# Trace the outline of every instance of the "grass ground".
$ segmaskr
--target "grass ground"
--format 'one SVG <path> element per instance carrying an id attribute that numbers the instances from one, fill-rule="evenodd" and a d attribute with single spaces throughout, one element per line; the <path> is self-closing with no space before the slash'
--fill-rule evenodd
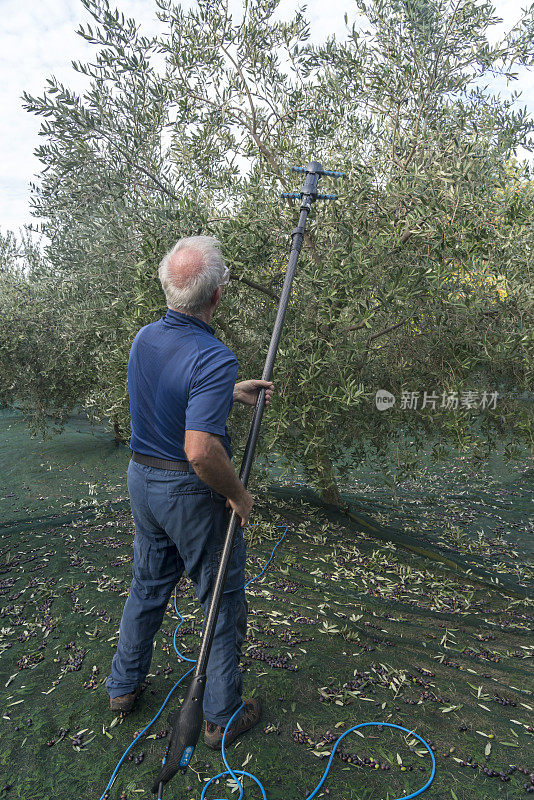
<path id="1" fill-rule="evenodd" d="M 332 739 L 360 721 L 392 721 L 416 732 L 433 745 L 437 763 L 436 780 L 424 796 L 438 800 L 517 800 L 526 795 L 534 760 L 531 604 L 473 584 L 421 558 L 351 530 L 303 501 L 259 498 L 248 535 L 248 578 L 259 573 L 288 523 L 287 534 L 263 576 L 248 587 L 249 630 L 243 656 L 245 695 L 256 694 L 265 708 L 260 725 L 230 746 L 226 752 L 233 769 L 244 768 L 262 780 L 270 800 L 297 800 L 313 790 L 323 773 Z M 135 711 L 123 718 L 110 712 L 104 683 L 116 645 L 119 620 L 130 583 L 133 527 L 119 478 L 128 456 L 110 448 L 103 457 L 74 462 L 69 446 L 61 453 L 36 449 L 26 460 L 26 483 L 14 472 L 2 472 L 0 508 L 4 525 L 0 530 L 0 673 L 3 715 L 0 730 L 0 797 L 30 800 L 98 800 L 125 748 L 156 714 L 172 686 L 191 665 L 179 662 L 171 642 L 178 620 L 171 603 L 156 641 L 151 671 Z M 364 729 L 363 737 L 349 733 L 319 795 L 346 800 L 392 800 L 416 790 L 429 776 L 430 759 L 410 737 L 388 729 Z M 150 790 L 167 741 L 167 712 L 175 708 L 184 693 L 179 685 L 165 710 L 122 766 L 112 788 L 110 798 L 152 797 Z M 175 777 L 163 797 L 187 800 L 199 797 L 205 780 L 223 769 L 221 758 L 200 741 L 186 776 Z M 178 648 L 190 658 L 198 649 L 201 616 L 190 582 L 184 577 L 178 587 L 178 608 L 186 619 L 177 638 Z M 208 790 L 208 798 L 235 797 L 230 784 L 223 780 Z M 245 778 L 246 797 L 260 798 L 259 790 Z M 5 435 L 20 435 L 12 419 Z"/>

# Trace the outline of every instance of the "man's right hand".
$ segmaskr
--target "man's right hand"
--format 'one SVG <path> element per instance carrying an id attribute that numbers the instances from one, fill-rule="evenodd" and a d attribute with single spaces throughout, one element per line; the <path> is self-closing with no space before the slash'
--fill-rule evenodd
<path id="1" fill-rule="evenodd" d="M 228 498 L 226 502 L 226 507 L 230 507 L 235 511 L 237 516 L 241 518 L 241 527 L 245 526 L 251 513 L 254 502 L 252 495 L 243 487 L 243 491 L 238 501 L 235 501 Z"/>

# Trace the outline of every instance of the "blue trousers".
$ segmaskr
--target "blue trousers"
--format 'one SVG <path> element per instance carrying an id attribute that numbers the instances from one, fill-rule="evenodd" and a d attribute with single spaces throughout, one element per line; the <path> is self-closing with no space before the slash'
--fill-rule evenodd
<path id="1" fill-rule="evenodd" d="M 157 469 L 130 460 L 128 468 L 127 483 L 135 526 L 133 553 L 132 581 L 121 619 L 117 649 L 112 661 L 111 672 L 106 681 L 106 688 L 111 698 L 132 692 L 139 682 L 144 681 L 149 671 L 153 652 L 153 639 L 160 627 L 173 590 L 185 570 L 192 582 L 204 613 L 204 623 L 231 513 L 225 506 L 226 499 L 203 482 L 190 467 L 188 472 Z M 205 720 L 225 726 L 242 701 L 242 675 L 238 665 L 246 630 L 248 606 L 244 593 L 246 546 L 241 525 L 236 533 L 219 615 L 207 668 L 207 677 L 203 708 Z"/>

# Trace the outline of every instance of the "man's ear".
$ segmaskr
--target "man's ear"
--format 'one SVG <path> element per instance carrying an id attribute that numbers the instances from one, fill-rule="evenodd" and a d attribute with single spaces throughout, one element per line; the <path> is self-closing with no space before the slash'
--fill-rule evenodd
<path id="1" fill-rule="evenodd" d="M 221 299 L 222 295 L 222 287 L 219 286 L 215 291 L 212 296 L 211 299 L 211 305 L 216 307 L 219 303 Z"/>

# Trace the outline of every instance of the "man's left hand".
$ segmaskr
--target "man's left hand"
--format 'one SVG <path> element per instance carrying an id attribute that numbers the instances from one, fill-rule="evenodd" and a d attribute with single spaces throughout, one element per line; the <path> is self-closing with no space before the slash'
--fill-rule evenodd
<path id="1" fill-rule="evenodd" d="M 260 389 L 265 387 L 265 405 L 268 406 L 271 400 L 274 388 L 274 384 L 269 381 L 250 379 L 235 384 L 233 395 L 233 400 L 241 402 L 248 405 L 255 405 L 258 395 Z"/>

